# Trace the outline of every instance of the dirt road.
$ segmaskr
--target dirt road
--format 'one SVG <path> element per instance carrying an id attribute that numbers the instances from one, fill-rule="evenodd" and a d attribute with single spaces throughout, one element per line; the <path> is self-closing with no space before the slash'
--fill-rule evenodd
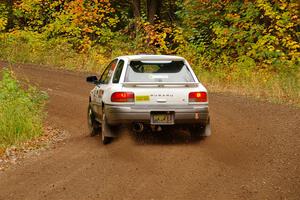
<path id="1" fill-rule="evenodd" d="M 38 85 L 49 93 L 50 97 L 48 108 L 48 122 L 54 126 L 67 130 L 71 135 L 65 144 L 43 153 L 39 156 L 27 159 L 20 165 L 12 168 L 0 174 L 0 199 L 7 200 L 11 199 L 15 200 L 54 199 L 150 199 L 272 199 L 300 199 L 300 110 L 288 106 L 259 102 L 247 98 L 221 94 L 210 94 L 210 109 L 213 127 L 213 135 L 206 139 L 195 142 L 191 141 L 189 135 L 183 132 L 177 132 L 166 134 L 134 135 L 125 129 L 121 130 L 121 136 L 110 145 L 103 146 L 100 141 L 100 137 L 89 137 L 87 131 L 86 113 L 88 96 L 91 85 L 86 84 L 84 74 L 41 69 L 28 65 L 24 65 L 14 70 L 19 77 L 26 77 L 32 82 Z"/>

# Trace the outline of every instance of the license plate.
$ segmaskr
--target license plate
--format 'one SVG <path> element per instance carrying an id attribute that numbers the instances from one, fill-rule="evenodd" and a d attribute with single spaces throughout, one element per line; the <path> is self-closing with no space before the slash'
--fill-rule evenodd
<path id="1" fill-rule="evenodd" d="M 161 124 L 159 125 L 168 124 L 174 124 L 174 113 L 170 112 L 171 113 L 165 112 L 163 113 L 152 113 L 151 116 L 151 124 Z"/>

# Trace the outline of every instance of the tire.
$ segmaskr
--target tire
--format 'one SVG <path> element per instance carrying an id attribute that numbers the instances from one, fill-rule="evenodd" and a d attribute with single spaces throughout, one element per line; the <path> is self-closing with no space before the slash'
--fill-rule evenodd
<path id="1" fill-rule="evenodd" d="M 100 133 L 100 126 L 99 122 L 96 121 L 94 112 L 93 111 L 90 105 L 89 104 L 87 114 L 87 118 L 88 124 L 89 134 L 91 137 L 95 136 Z"/>
<path id="2" fill-rule="evenodd" d="M 105 145 L 111 143 L 113 138 L 112 137 L 104 136 L 106 135 L 106 131 L 109 131 L 106 129 L 110 128 L 106 121 L 106 117 L 105 113 L 103 113 L 102 122 L 101 130 L 102 134 L 102 143 Z"/>

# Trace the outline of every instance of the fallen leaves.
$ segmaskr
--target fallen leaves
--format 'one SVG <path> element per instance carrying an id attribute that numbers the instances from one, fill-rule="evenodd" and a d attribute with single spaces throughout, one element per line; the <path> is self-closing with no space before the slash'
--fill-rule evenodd
<path id="1" fill-rule="evenodd" d="M 68 134 L 64 131 L 49 126 L 45 126 L 44 129 L 44 134 L 41 136 L 33 140 L 22 143 L 16 146 L 12 146 L 8 148 L 4 149 L 0 149 L 0 171 L 4 171 L 6 169 L 10 166 L 16 164 L 21 160 L 27 157 L 34 155 L 38 155 L 44 150 L 53 148 L 56 144 L 61 142 L 66 139 L 66 138 Z"/>

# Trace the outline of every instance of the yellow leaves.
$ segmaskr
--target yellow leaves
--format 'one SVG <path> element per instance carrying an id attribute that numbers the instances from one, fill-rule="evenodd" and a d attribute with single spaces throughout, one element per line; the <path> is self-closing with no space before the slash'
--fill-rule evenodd
<path id="1" fill-rule="evenodd" d="M 25 11 L 30 12 L 34 10 L 34 5 L 38 5 L 42 3 L 40 2 L 43 0 L 22 0 L 20 4 L 16 4 L 16 6 Z"/>
<path id="2" fill-rule="evenodd" d="M 269 51 L 274 51 L 275 49 L 276 48 L 272 45 L 268 45 L 267 48 Z"/>
<path id="3" fill-rule="evenodd" d="M 270 18 L 271 20 L 267 25 L 265 31 L 262 33 L 265 35 L 269 35 L 273 37 L 273 40 L 269 37 L 262 40 L 258 40 L 257 45 L 260 46 L 271 45 L 286 52 L 286 55 L 281 55 L 280 58 L 281 61 L 292 60 L 297 60 L 297 57 L 299 57 L 300 45 L 296 38 L 299 37 L 297 31 L 297 24 L 299 24 L 298 17 L 298 7 L 293 3 L 282 0 L 276 2 L 277 6 L 271 5 L 265 0 L 257 0 L 260 9 L 264 11 L 264 15 Z M 266 48 L 270 51 L 275 51 L 272 49 Z M 278 53 L 274 55 L 278 55 Z"/>
<path id="4" fill-rule="evenodd" d="M 95 24 L 107 23 L 108 26 L 113 26 L 118 22 L 118 18 L 114 17 L 110 17 L 110 16 L 114 11 L 114 9 L 110 7 L 109 1 L 94 1 L 95 5 L 91 3 L 86 3 L 81 0 L 75 0 L 77 1 L 72 1 L 68 4 L 66 12 L 72 14 L 72 19 L 73 17 L 74 22 L 80 26 L 84 26 L 87 24 Z"/>
<path id="5" fill-rule="evenodd" d="M 0 18 L 0 31 L 5 30 L 5 29 L 7 23 L 7 19 L 5 18 Z"/>
<path id="6" fill-rule="evenodd" d="M 278 7 L 282 10 L 285 10 L 287 7 L 288 5 L 289 4 L 284 1 L 280 1 L 280 6 Z"/>
<path id="7" fill-rule="evenodd" d="M 257 5 L 260 9 L 264 11 L 264 15 L 265 15 L 271 18 L 272 19 L 276 18 L 277 14 L 277 12 L 273 10 L 273 8 L 271 4 L 266 0 L 257 0 Z"/>
<path id="8" fill-rule="evenodd" d="M 91 33 L 95 31 L 93 30 L 92 29 L 88 27 L 85 27 L 81 30 L 87 33 Z"/>
<path id="9" fill-rule="evenodd" d="M 119 20 L 116 16 L 115 18 L 109 18 L 108 20 L 108 24 L 109 26 L 113 26 L 118 25 L 116 24 L 120 21 Z"/>
<path id="10" fill-rule="evenodd" d="M 224 38 L 219 38 L 214 40 L 213 43 L 219 45 L 220 45 L 221 48 L 225 48 L 227 44 L 228 40 L 227 38 L 223 37 Z"/>
<path id="11" fill-rule="evenodd" d="M 226 19 L 229 20 L 236 20 L 240 19 L 240 15 L 236 13 L 230 13 L 226 14 Z"/>
<path id="12" fill-rule="evenodd" d="M 60 5 L 61 2 L 59 1 L 55 1 L 50 4 L 50 8 L 52 9 Z"/>
<path id="13" fill-rule="evenodd" d="M 300 44 L 298 42 L 290 40 L 291 41 L 287 41 L 287 46 L 290 50 L 291 49 L 295 50 L 300 49 Z"/>
<path id="14" fill-rule="evenodd" d="M 228 29 L 224 29 L 223 34 L 226 35 L 230 32 L 229 31 Z"/>
<path id="15" fill-rule="evenodd" d="M 163 22 L 161 22 L 154 24 L 150 24 L 150 23 L 146 21 L 142 21 L 141 23 L 141 27 L 144 35 L 143 38 L 145 44 L 151 48 L 154 48 L 154 51 L 156 51 L 160 53 L 165 53 L 169 54 L 177 52 L 180 48 L 179 47 L 180 45 L 184 45 L 186 41 L 183 35 L 183 30 L 178 28 L 177 27 L 168 25 Z"/>
<path id="16" fill-rule="evenodd" d="M 283 46 L 290 50 L 291 51 L 296 52 L 300 49 L 300 45 L 299 42 L 292 40 L 294 39 L 290 36 L 287 36 L 283 38 L 282 41 Z M 293 53 L 289 55 L 294 55 Z"/>
<path id="17" fill-rule="evenodd" d="M 52 19 L 48 21 L 51 21 L 47 25 L 43 27 L 43 30 L 47 36 L 51 38 L 56 37 L 61 37 L 66 36 L 67 40 L 72 44 L 74 48 L 80 52 L 85 52 L 90 49 L 92 45 L 98 42 L 102 43 L 108 41 L 113 35 L 110 29 L 115 26 L 119 21 L 118 17 L 114 13 L 115 11 L 111 4 L 109 0 L 94 0 L 90 1 L 80 0 L 72 0 L 70 1 L 60 0 L 52 2 L 49 6 Z M 29 20 L 34 22 L 38 25 L 39 19 L 30 18 Z M 39 9 L 47 9 L 42 11 L 42 13 L 48 9 L 39 5 L 34 5 Z M 43 22 L 42 20 L 39 21 Z"/>
<path id="18" fill-rule="evenodd" d="M 80 46 L 79 47 L 79 52 L 81 53 L 85 53 L 91 48 L 92 42 L 89 38 L 90 37 L 84 36 L 83 40 L 82 41 Z"/>

